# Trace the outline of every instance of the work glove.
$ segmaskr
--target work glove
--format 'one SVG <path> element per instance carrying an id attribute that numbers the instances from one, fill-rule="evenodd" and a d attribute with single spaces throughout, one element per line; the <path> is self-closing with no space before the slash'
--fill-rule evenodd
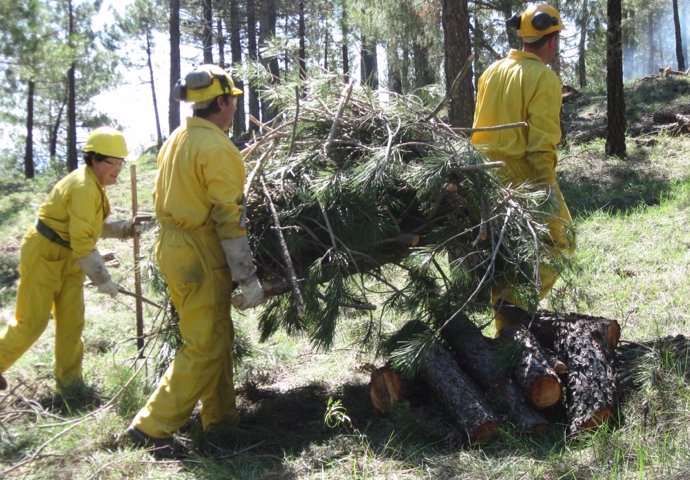
<path id="1" fill-rule="evenodd" d="M 139 234 L 148 229 L 152 218 L 151 215 L 145 214 L 137 214 L 134 218 L 127 220 L 120 220 L 109 217 L 104 221 L 101 237 L 104 238 L 115 238 L 123 240 L 129 239 L 133 237 L 135 233 Z"/>
<path id="2" fill-rule="evenodd" d="M 243 236 L 238 238 L 222 240 L 221 244 L 225 254 L 227 262 L 233 278 L 239 285 L 241 293 L 233 297 L 231 301 L 234 306 L 239 309 L 243 309 L 252 308 L 259 305 L 264 301 L 265 297 L 263 288 L 256 275 L 256 269 L 253 263 L 253 258 L 247 236 Z"/>
<path id="3" fill-rule="evenodd" d="M 119 289 L 117 284 L 113 282 L 108 272 L 104 262 L 98 250 L 94 249 L 87 255 L 76 260 L 84 272 L 97 288 L 100 293 L 108 294 L 115 299 Z"/>

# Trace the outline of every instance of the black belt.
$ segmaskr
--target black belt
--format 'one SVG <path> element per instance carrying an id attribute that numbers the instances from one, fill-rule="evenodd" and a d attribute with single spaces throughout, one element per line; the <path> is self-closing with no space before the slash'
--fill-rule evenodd
<path id="1" fill-rule="evenodd" d="M 36 230 L 42 235 L 50 241 L 69 249 L 71 249 L 70 243 L 61 238 L 56 232 L 43 222 L 39 219 L 38 219 L 35 226 Z"/>

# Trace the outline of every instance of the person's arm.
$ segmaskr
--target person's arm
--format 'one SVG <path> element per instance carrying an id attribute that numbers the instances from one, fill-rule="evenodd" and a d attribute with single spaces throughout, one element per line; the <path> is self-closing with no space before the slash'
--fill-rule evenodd
<path id="1" fill-rule="evenodd" d="M 547 187 L 553 185 L 556 181 L 557 145 L 561 138 L 560 121 L 561 93 L 560 79 L 551 71 L 546 71 L 538 80 L 538 87 L 528 107 L 527 117 L 528 129 L 526 159 L 534 171 L 532 180 L 535 184 Z"/>
<path id="2" fill-rule="evenodd" d="M 241 290 L 241 294 L 234 296 L 231 302 L 238 308 L 243 309 L 255 307 L 264 301 L 264 292 L 256 274 L 256 268 L 253 262 L 253 255 L 249 243 L 245 226 L 240 224 L 243 212 L 243 193 L 245 178 L 245 171 L 244 164 L 237 148 L 230 147 L 216 152 L 217 158 L 206 163 L 205 176 L 208 199 L 211 204 L 211 217 L 215 223 L 233 280 L 237 282 Z"/>

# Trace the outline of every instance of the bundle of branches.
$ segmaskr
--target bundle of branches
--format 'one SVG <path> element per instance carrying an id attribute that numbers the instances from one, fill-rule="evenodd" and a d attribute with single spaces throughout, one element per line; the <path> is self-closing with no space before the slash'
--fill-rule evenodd
<path id="1" fill-rule="evenodd" d="M 526 305 L 536 306 L 538 265 L 553 261 L 544 245 L 543 196 L 538 190 L 509 188 L 499 183 L 491 169 L 500 165 L 488 162 L 469 142 L 465 131 L 452 128 L 437 117 L 435 109 L 416 95 L 399 95 L 346 84 L 338 77 L 325 75 L 298 82 L 272 84 L 267 92 L 277 116 L 270 125 L 262 125 L 263 136 L 256 138 L 243 152 L 250 168 L 247 185 L 250 237 L 260 277 L 274 292 L 291 294 L 273 296 L 259 319 L 264 339 L 282 326 L 290 332 L 306 332 L 318 347 L 330 347 L 342 312 L 364 312 L 370 316 L 359 338 L 364 346 L 378 341 L 374 302 L 381 304 L 380 313 L 390 309 L 426 323 L 435 331 L 455 315 L 488 308 L 488 290 L 496 281 L 519 285 Z"/>

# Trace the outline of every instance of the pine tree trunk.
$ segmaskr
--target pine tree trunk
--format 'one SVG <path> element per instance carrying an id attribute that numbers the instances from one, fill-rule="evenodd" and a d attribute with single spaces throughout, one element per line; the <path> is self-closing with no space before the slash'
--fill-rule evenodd
<path id="1" fill-rule="evenodd" d="M 213 43 L 213 19 L 212 0 L 203 0 L 202 4 L 203 12 L 203 24 L 202 43 L 203 59 L 204 63 L 211 64 L 213 63 L 213 55 L 212 51 Z"/>
<path id="2" fill-rule="evenodd" d="M 678 0 L 672 0 L 673 11 L 673 15 L 675 36 L 675 49 L 678 67 L 678 70 L 683 71 L 685 70 L 685 61 L 683 51 L 683 44 L 679 13 L 678 4 Z"/>
<path id="3" fill-rule="evenodd" d="M 27 103 L 26 130 L 26 137 L 24 161 L 24 172 L 25 178 L 29 179 L 34 178 L 33 140 L 34 107 L 35 83 L 32 79 L 28 82 Z"/>
<path id="4" fill-rule="evenodd" d="M 238 0 L 230 0 L 229 5 L 229 24 L 226 16 L 226 27 L 230 36 L 231 60 L 231 65 L 240 65 L 242 62 L 242 49 L 239 16 Z M 237 103 L 237 109 L 235 113 L 233 124 L 233 136 L 236 140 L 241 138 L 246 129 L 245 99 L 243 95 Z M 242 78 L 237 75 L 233 75 L 233 79 L 237 88 L 244 91 L 244 84 Z"/>
<path id="5" fill-rule="evenodd" d="M 258 59 L 257 37 L 256 26 L 256 7 L 255 0 L 247 0 L 247 38 L 248 58 L 251 63 Z M 249 96 L 248 100 L 249 114 L 257 120 L 261 120 L 261 113 L 258 92 L 254 86 L 250 83 L 249 90 Z M 258 131 L 259 127 L 250 121 L 249 126 L 250 131 Z"/>
<path id="6" fill-rule="evenodd" d="M 607 31 L 607 136 L 605 146 L 606 154 L 612 156 L 624 156 L 626 152 L 625 135 L 626 126 L 624 93 L 623 88 L 623 78 L 621 20 L 622 15 L 621 8 L 621 0 L 608 0 L 607 17 L 608 22 Z"/>
<path id="7" fill-rule="evenodd" d="M 443 0 L 442 19 L 444 39 L 445 64 L 445 79 L 446 91 L 450 98 L 449 117 L 450 125 L 456 127 L 471 127 L 473 122 L 474 108 L 474 92 L 471 72 L 467 72 L 452 91 L 456 78 L 472 54 L 469 30 L 469 14 L 467 0 Z"/>
<path id="8" fill-rule="evenodd" d="M 68 171 L 72 171 L 78 168 L 76 129 L 76 62 L 73 62 L 70 66 L 67 77 L 67 165 Z M 73 47 L 72 40 L 72 36 L 75 34 L 74 29 L 74 24 L 73 5 L 71 0 L 68 0 L 68 19 L 69 25 L 68 30 L 70 47 Z"/>
<path id="9" fill-rule="evenodd" d="M 170 44 L 170 91 L 172 92 L 175 85 L 181 76 L 180 53 L 180 0 L 170 0 L 169 42 Z M 173 132 L 180 124 L 180 104 L 176 101 L 172 100 L 169 102 L 168 115 L 169 134 Z"/>

